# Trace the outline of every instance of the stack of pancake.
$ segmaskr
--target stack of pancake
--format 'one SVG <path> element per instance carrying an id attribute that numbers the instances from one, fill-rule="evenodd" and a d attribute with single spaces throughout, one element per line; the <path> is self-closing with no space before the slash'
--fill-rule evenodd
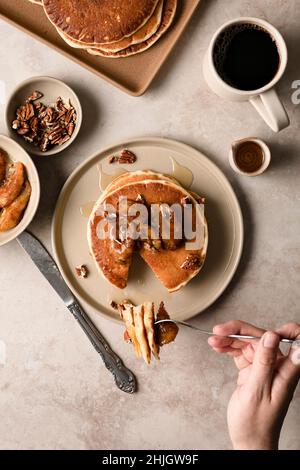
<path id="1" fill-rule="evenodd" d="M 106 189 L 96 203 L 89 219 L 88 228 L 88 240 L 90 251 L 100 272 L 106 280 L 115 286 L 122 289 L 127 285 L 133 254 L 137 251 L 164 286 L 171 292 L 176 291 L 183 287 L 200 272 L 205 260 L 208 242 L 208 233 L 206 221 L 198 203 L 202 198 L 193 193 L 187 192 L 175 179 L 168 176 L 150 171 L 136 171 L 126 173 L 116 178 Z M 158 236 L 151 240 L 152 233 L 149 229 L 149 238 L 137 240 L 128 238 L 128 232 L 123 240 L 119 235 L 120 230 L 112 234 L 109 218 L 107 214 L 107 208 L 114 208 L 116 224 L 119 225 L 120 201 L 126 197 L 128 205 L 136 202 L 145 205 L 148 209 L 154 204 L 158 204 L 163 218 L 163 211 L 166 206 L 170 207 L 174 204 L 179 204 L 183 207 L 187 202 L 191 205 L 194 225 L 196 220 L 203 233 L 201 246 L 191 250 L 183 236 L 179 239 L 176 227 L 172 227 L 172 219 L 169 239 L 161 238 L 160 225 Z M 146 223 L 150 229 L 151 222 L 148 218 Z M 99 226 L 103 231 L 99 237 Z"/>
<path id="2" fill-rule="evenodd" d="M 48 18 L 62 38 L 72 47 L 86 49 L 91 55 L 114 58 L 127 57 L 144 51 L 154 45 L 167 30 L 174 20 L 178 0 L 30 0 L 31 2 L 41 4 Z"/>

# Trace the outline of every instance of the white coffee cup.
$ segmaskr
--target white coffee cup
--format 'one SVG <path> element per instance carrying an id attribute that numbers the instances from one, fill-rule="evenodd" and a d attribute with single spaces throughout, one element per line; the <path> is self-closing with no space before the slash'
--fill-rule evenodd
<path id="1" fill-rule="evenodd" d="M 219 28 L 214 35 L 210 43 L 204 58 L 203 67 L 203 71 L 205 79 L 209 87 L 219 96 L 232 101 L 250 101 L 261 116 L 273 131 L 277 132 L 287 127 L 290 122 L 287 113 L 274 88 L 284 73 L 287 65 L 288 55 L 286 44 L 280 32 L 273 26 L 267 22 L 261 19 L 250 17 L 241 17 L 236 19 L 228 21 Z M 277 72 L 273 79 L 266 85 L 256 90 L 248 91 L 238 89 L 231 86 L 222 79 L 215 68 L 213 57 L 214 47 L 217 39 L 222 32 L 230 26 L 242 23 L 248 23 L 257 25 L 268 31 L 275 41 L 277 46 L 280 58 L 280 64 Z"/>

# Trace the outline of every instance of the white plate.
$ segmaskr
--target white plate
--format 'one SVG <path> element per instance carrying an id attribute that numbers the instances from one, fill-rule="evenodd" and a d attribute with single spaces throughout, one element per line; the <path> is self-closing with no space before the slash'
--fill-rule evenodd
<path id="1" fill-rule="evenodd" d="M 19 161 L 23 163 L 26 168 L 29 181 L 31 185 L 31 196 L 23 217 L 19 224 L 14 228 L 8 231 L 0 233 L 0 246 L 9 242 L 15 238 L 26 229 L 26 228 L 31 222 L 36 212 L 39 203 L 40 195 L 40 186 L 39 177 L 35 166 L 31 158 L 23 148 L 13 140 L 3 135 L 0 135 L 0 148 L 4 150 L 8 155 L 11 161 L 15 162 Z"/>
<path id="2" fill-rule="evenodd" d="M 189 319 L 207 308 L 219 297 L 231 280 L 240 260 L 243 242 L 243 222 L 239 204 L 231 186 L 222 172 L 206 157 L 198 151 L 184 144 L 171 140 L 156 138 L 140 138 L 115 145 L 100 152 L 85 161 L 69 178 L 63 188 L 58 201 L 52 225 L 52 243 L 57 262 L 64 278 L 75 295 L 102 314 L 114 320 L 118 320 L 118 314 L 109 306 L 110 300 L 120 301 L 127 297 L 136 303 L 148 300 L 157 302 L 165 301 L 167 309 L 173 318 L 181 320 Z M 99 183 L 99 175 L 97 165 L 101 162 L 103 169 L 106 173 L 112 173 L 119 165 L 108 165 L 108 157 L 116 154 L 124 148 L 130 148 L 137 156 L 137 162 L 133 165 L 128 165 L 126 169 L 130 171 L 148 169 L 172 175 L 172 157 L 180 164 L 189 168 L 195 174 L 192 189 L 207 199 L 206 209 L 209 231 L 209 244 L 206 262 L 200 274 L 179 292 L 169 294 L 141 259 L 137 257 L 132 266 L 128 286 L 123 290 L 117 289 L 104 280 L 98 272 L 89 252 L 86 233 L 88 219 L 83 217 L 80 212 L 80 207 L 88 202 L 97 200 L 100 194 Z M 85 264 L 90 272 L 86 279 L 79 278 L 75 273 L 75 266 Z"/>

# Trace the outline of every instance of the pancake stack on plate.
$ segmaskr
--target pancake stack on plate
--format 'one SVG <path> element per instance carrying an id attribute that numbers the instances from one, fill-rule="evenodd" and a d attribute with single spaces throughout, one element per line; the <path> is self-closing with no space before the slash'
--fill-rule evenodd
<path id="1" fill-rule="evenodd" d="M 28 0 L 34 3 L 41 4 L 48 18 L 59 34 L 71 47 L 84 49 L 89 53 L 93 55 L 112 58 L 128 57 L 142 52 L 153 46 L 169 28 L 174 20 L 177 6 L 177 0 Z"/>
<path id="2" fill-rule="evenodd" d="M 114 180 L 106 189 L 96 203 L 89 219 L 88 228 L 88 240 L 90 251 L 100 272 L 106 280 L 115 286 L 122 289 L 126 287 L 130 273 L 131 264 L 134 252 L 137 251 L 160 281 L 170 293 L 183 287 L 200 272 L 205 260 L 208 242 L 208 230 L 204 215 L 198 203 L 203 202 L 203 198 L 188 192 L 174 179 L 168 176 L 150 171 L 137 171 L 123 174 Z M 127 233 L 120 237 L 120 216 L 122 198 L 127 200 L 127 209 L 134 203 L 143 204 L 147 209 L 147 219 L 143 222 L 147 227 L 147 236 L 137 240 L 130 237 Z M 192 209 L 192 219 L 194 228 L 197 220 L 199 230 L 203 233 L 200 246 L 191 248 L 186 242 L 184 235 L 178 236 L 174 213 L 172 214 L 172 204 L 179 204 L 182 208 L 188 204 Z M 152 219 L 149 219 L 150 209 L 154 203 L 158 205 L 160 210 L 157 237 L 152 238 L 151 227 Z M 164 217 L 170 219 L 170 238 L 162 237 L 162 226 Z M 112 233 L 109 220 L 113 216 L 107 214 L 108 208 L 113 208 L 117 231 Z M 99 237 L 99 227 L 103 230 Z"/>

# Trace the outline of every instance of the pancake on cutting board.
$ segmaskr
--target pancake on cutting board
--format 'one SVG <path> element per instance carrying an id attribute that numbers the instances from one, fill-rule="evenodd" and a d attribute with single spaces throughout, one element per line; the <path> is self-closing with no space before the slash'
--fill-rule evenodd
<path id="1" fill-rule="evenodd" d="M 106 52 L 117 52 L 126 48 L 132 45 L 138 44 L 145 41 L 155 34 L 161 24 L 162 18 L 164 0 L 159 0 L 159 1 L 152 15 L 146 23 L 139 29 L 129 37 L 124 38 L 120 41 L 109 44 L 103 44 L 100 48 Z M 79 41 L 72 39 L 58 28 L 56 28 L 58 33 L 66 43 L 75 48 L 80 48 L 87 49 L 91 46 L 84 45 Z"/>
<path id="2" fill-rule="evenodd" d="M 156 32 L 148 39 L 140 43 L 132 45 L 120 51 L 116 52 L 107 52 L 100 46 L 96 48 L 89 48 L 87 49 L 90 54 L 104 57 L 113 58 L 121 58 L 127 57 L 143 52 L 151 47 L 164 35 L 171 25 L 175 17 L 177 6 L 177 0 L 165 0 L 163 9 L 162 20 L 160 25 Z"/>
<path id="3" fill-rule="evenodd" d="M 72 39 L 90 47 L 95 47 L 102 44 L 113 43 L 132 35 L 146 23 L 152 15 L 160 0 L 50 0 L 44 0 L 43 5 L 46 15 L 55 27 Z"/>

